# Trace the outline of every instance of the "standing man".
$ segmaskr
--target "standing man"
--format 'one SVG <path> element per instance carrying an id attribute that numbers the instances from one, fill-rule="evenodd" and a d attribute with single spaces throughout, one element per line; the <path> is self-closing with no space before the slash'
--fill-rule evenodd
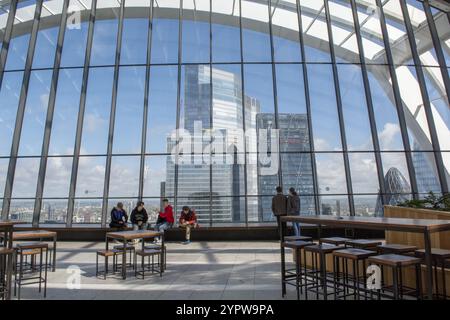
<path id="1" fill-rule="evenodd" d="M 188 206 L 183 206 L 179 221 L 179 226 L 184 229 L 186 229 L 185 239 L 187 239 L 182 243 L 184 244 L 188 244 L 190 243 L 190 239 L 191 229 L 196 226 L 197 222 L 197 219 L 194 211 L 189 208 Z"/>
<path id="2" fill-rule="evenodd" d="M 300 215 L 300 198 L 296 191 L 292 186 L 289 190 L 288 201 L 288 213 L 289 215 L 298 216 Z M 296 236 L 300 236 L 300 228 L 299 223 L 295 222 L 293 222 L 293 226 L 294 232 Z"/>
<path id="3" fill-rule="evenodd" d="M 272 198 L 272 211 L 277 220 L 278 228 L 280 234 L 281 226 L 281 216 L 287 215 L 287 197 L 283 194 L 283 190 L 281 186 L 278 186 L 276 189 L 277 194 Z M 284 221 L 283 224 L 284 230 L 286 230 L 286 224 Z"/>

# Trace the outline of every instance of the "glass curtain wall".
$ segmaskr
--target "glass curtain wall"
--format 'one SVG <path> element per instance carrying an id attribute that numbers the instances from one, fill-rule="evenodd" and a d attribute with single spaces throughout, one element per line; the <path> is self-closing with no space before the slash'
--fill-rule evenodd
<path id="1" fill-rule="evenodd" d="M 11 0 L 0 4 L 0 208 L 2 216 L 35 224 L 108 224 L 110 210 L 120 200 L 130 212 L 141 198 L 145 202 L 151 221 L 155 221 L 164 197 L 173 202 L 177 216 L 185 204 L 195 209 L 202 225 L 252 225 L 275 222 L 270 205 L 276 186 L 294 187 L 301 196 L 301 214 L 382 216 L 384 205 L 424 196 L 431 191 L 437 194 L 448 193 L 450 180 L 450 108 L 449 104 L 450 32 L 449 14 L 414 0 L 32 0 Z"/>

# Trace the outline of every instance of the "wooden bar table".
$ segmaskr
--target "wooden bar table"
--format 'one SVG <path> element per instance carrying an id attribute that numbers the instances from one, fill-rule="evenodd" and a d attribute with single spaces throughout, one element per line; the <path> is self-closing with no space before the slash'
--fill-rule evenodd
<path id="1" fill-rule="evenodd" d="M 124 248 L 128 244 L 126 243 L 131 240 L 142 239 L 142 251 L 145 247 L 145 239 L 152 239 L 156 237 L 161 237 L 161 248 L 164 248 L 164 233 L 148 230 L 137 230 L 135 231 L 130 231 L 108 232 L 106 235 L 106 250 L 109 250 L 109 240 L 118 240 L 123 242 Z M 126 280 L 126 254 L 127 250 L 124 249 L 122 254 L 122 278 Z M 162 255 L 161 260 L 164 261 L 164 250 L 162 250 Z"/>
<path id="2" fill-rule="evenodd" d="M 13 241 L 36 240 L 51 239 L 53 242 L 53 254 L 52 267 L 52 271 L 55 272 L 56 268 L 56 261 L 57 239 L 57 232 L 44 230 L 32 230 L 28 231 L 17 231 L 13 233 Z"/>
<path id="3" fill-rule="evenodd" d="M 379 230 L 419 233 L 423 234 L 425 247 L 425 255 L 427 294 L 428 299 L 433 299 L 433 271 L 432 266 L 431 243 L 430 235 L 433 233 L 450 230 L 450 220 L 424 219 L 393 218 L 377 217 L 365 217 L 343 216 L 339 217 L 326 215 L 317 215 L 313 216 L 284 216 L 280 219 L 284 222 L 298 222 L 314 224 L 318 226 L 318 237 L 320 242 L 322 226 L 332 227 L 349 228 Z M 285 231 L 285 227 L 281 223 L 280 234 L 281 243 L 283 242 Z M 282 269 L 285 264 L 284 257 L 284 247 L 281 245 Z M 283 295 L 285 292 L 285 287 L 283 287 Z"/>
<path id="4" fill-rule="evenodd" d="M 26 222 L 11 220 L 4 220 L 0 219 L 0 233 L 4 233 L 3 240 L 4 244 L 3 244 L 5 248 L 12 249 L 13 244 L 13 240 L 14 226 L 18 224 L 23 224 Z M 11 291 L 12 273 L 12 269 L 13 261 L 8 261 L 5 259 L 4 263 L 0 267 L 1 273 L 6 275 L 6 285 L 8 288 L 8 293 L 6 297 L 6 301 L 11 299 Z"/>

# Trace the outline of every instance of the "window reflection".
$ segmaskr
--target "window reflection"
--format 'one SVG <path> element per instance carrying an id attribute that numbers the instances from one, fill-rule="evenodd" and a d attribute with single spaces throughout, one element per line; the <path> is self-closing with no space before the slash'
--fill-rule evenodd
<path id="1" fill-rule="evenodd" d="M 340 130 L 339 121 L 334 88 L 333 76 L 331 66 L 327 65 L 308 65 L 308 69 L 309 85 L 311 101 L 311 114 L 314 138 L 314 146 L 316 151 L 325 151 L 342 150 L 340 135 Z"/>
<path id="2" fill-rule="evenodd" d="M 114 132 L 113 149 L 113 153 L 118 154 L 133 153 L 133 154 L 141 152 L 142 123 L 145 79 L 145 67 L 121 67 L 119 73 L 119 80 L 115 118 Z"/>
<path id="3" fill-rule="evenodd" d="M 268 22 L 269 20 L 269 15 L 268 0 L 263 0 L 258 2 L 252 1 L 241 0 L 242 19 L 243 57 L 245 62 L 271 62 L 270 34 Z"/>
<path id="4" fill-rule="evenodd" d="M 43 199 L 42 201 L 39 224 L 62 224 L 66 222 L 67 212 L 67 199 Z"/>
<path id="5" fill-rule="evenodd" d="M 11 153 L 11 145 L 15 126 L 17 110 L 19 102 L 20 93 L 23 77 L 23 72 L 7 72 L 3 74 L 3 79 L 0 90 L 0 99 L 1 103 L 0 112 L 0 136 L 2 141 L 0 144 L 0 155 L 7 156 Z"/>
<path id="6" fill-rule="evenodd" d="M 97 9 L 96 20 L 94 26 L 94 31 L 90 63 L 92 66 L 105 65 L 114 65 L 117 41 L 118 20 L 120 1 L 108 0 L 97 2 Z"/>
<path id="7" fill-rule="evenodd" d="M 17 6 L 8 52 L 5 68 L 5 70 L 23 70 L 25 66 L 25 62 L 27 57 L 28 48 L 31 35 L 32 23 L 29 23 L 32 21 L 35 14 L 36 4 L 36 0 L 19 2 Z M 20 23 L 23 21 L 28 21 L 28 23 Z"/>
<path id="8" fill-rule="evenodd" d="M 9 159 L 7 158 L 0 158 L 0 199 L 3 198 L 4 194 L 4 189 L 6 181 L 7 172 L 8 172 Z"/>
<path id="9" fill-rule="evenodd" d="M 239 26 L 240 22 L 239 23 L 240 10 L 239 1 L 232 1 L 212 0 L 212 11 L 211 22 L 212 40 L 211 44 L 212 48 L 212 62 L 240 62 L 241 58 L 241 43 Z"/>
<path id="10" fill-rule="evenodd" d="M 145 197 L 159 197 L 162 199 L 172 197 L 174 196 L 175 178 L 175 164 L 171 155 L 166 155 L 164 156 L 147 156 L 145 159 L 145 164 L 143 181 L 144 189 L 143 193 Z"/>
<path id="11" fill-rule="evenodd" d="M 124 18 L 122 34 L 122 43 L 120 61 L 121 65 L 132 64 L 142 64 L 146 63 L 147 55 L 147 44 L 149 28 L 150 0 L 133 0 L 131 1 L 126 1 L 125 4 Z"/>
<path id="12" fill-rule="evenodd" d="M 31 74 L 30 84 L 29 85 L 21 134 L 18 156 L 34 156 L 41 155 L 44 132 L 46 121 L 48 103 L 52 74 L 52 70 L 47 70 L 43 71 L 33 71 Z"/>
<path id="13" fill-rule="evenodd" d="M 140 157 L 132 156 L 134 157 L 126 157 L 117 156 L 112 158 L 111 167 L 111 171 L 109 189 L 109 197 L 137 197 L 138 195 L 139 178 L 140 164 Z"/>
<path id="14" fill-rule="evenodd" d="M 89 24 L 88 24 L 91 6 L 90 1 L 85 1 L 81 2 L 78 0 L 70 0 L 69 4 L 68 13 L 69 18 L 67 24 L 65 32 L 61 62 L 61 67 L 83 66 L 84 64 L 88 30 Z M 80 24 L 75 28 L 69 14 L 75 14 L 79 13 L 80 19 Z M 88 7 L 85 7 L 86 3 Z"/>
<path id="15" fill-rule="evenodd" d="M 114 68 L 92 68 L 89 73 L 89 77 L 83 126 L 81 149 L 80 154 L 106 154 L 109 128 L 109 120 L 111 107 L 112 87 Z"/>
<path id="16" fill-rule="evenodd" d="M 36 189 L 40 162 L 40 158 L 19 158 L 17 160 L 12 193 L 12 198 L 34 198 L 36 195 Z"/>
<path id="17" fill-rule="evenodd" d="M 209 51 L 210 43 L 210 29 L 209 22 L 210 0 L 183 0 L 183 10 L 182 39 L 182 61 L 186 63 L 207 63 L 210 59 Z"/>
<path id="18" fill-rule="evenodd" d="M 379 185 L 377 175 L 377 168 L 375 160 L 375 157 L 373 153 L 349 153 L 349 159 L 350 169 L 352 181 L 353 192 L 359 194 L 366 194 L 370 193 L 375 194 L 379 192 Z"/>
<path id="19" fill-rule="evenodd" d="M 46 68 L 53 67 L 59 29 L 59 25 L 61 16 L 63 3 L 62 1 L 47 0 L 43 2 L 39 26 L 36 43 L 33 64 L 33 68 Z M 59 18 L 55 21 L 52 21 L 46 17 L 53 15 Z"/>
<path id="20" fill-rule="evenodd" d="M 54 111 L 50 141 L 49 152 L 50 155 L 68 155 L 73 154 L 73 147 L 75 142 L 75 138 L 78 115 L 82 77 L 82 69 L 61 69 L 58 81 L 58 85 Z"/>
<path id="21" fill-rule="evenodd" d="M 299 29 L 297 13 L 297 5 L 296 0 L 289 0 L 285 1 L 271 1 L 272 27 L 274 54 L 274 60 L 278 62 L 298 62 L 302 60 L 301 58 L 299 38 Z"/>
<path id="22" fill-rule="evenodd" d="M 319 194 L 346 194 L 347 192 L 345 173 L 343 158 L 342 153 L 321 153 L 316 155 L 317 174 L 318 182 Z"/>
<path id="23" fill-rule="evenodd" d="M 102 197 L 103 195 L 105 172 L 106 157 L 80 157 L 79 162 L 77 176 L 77 180 L 76 191 L 75 195 L 79 198 L 84 197 Z"/>
<path id="24" fill-rule="evenodd" d="M 50 157 L 47 161 L 47 166 L 46 173 L 43 196 L 45 198 L 67 198 L 69 194 L 69 188 L 71 176 L 72 166 L 72 158 L 70 157 L 60 158 L 62 157 Z"/>
<path id="25" fill-rule="evenodd" d="M 178 10 L 167 10 L 166 7 L 171 8 L 179 8 L 180 0 L 152 0 L 154 8 L 153 10 L 152 31 L 152 56 L 151 61 L 153 64 L 160 63 L 176 63 L 178 60 L 178 49 L 179 29 Z"/>
<path id="26" fill-rule="evenodd" d="M 372 136 L 370 128 L 370 124 L 366 100 L 361 70 L 361 67 L 356 65 L 338 65 L 338 71 L 341 95 L 347 143 L 348 150 L 373 150 Z"/>
<path id="27" fill-rule="evenodd" d="M 148 111 L 146 149 L 146 153 L 161 153 L 172 152 L 169 144 L 171 135 L 176 128 L 177 106 L 177 90 L 178 68 L 170 66 L 153 66 L 150 70 L 149 104 Z"/>

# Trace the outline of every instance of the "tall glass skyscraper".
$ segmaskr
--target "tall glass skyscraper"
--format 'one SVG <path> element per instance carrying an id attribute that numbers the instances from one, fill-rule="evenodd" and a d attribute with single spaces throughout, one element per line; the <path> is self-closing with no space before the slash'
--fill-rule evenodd
<path id="1" fill-rule="evenodd" d="M 414 198 L 422 198 L 430 191 L 440 194 L 448 193 L 450 181 L 450 5 L 432 7 L 434 2 L 413 0 L 0 0 L 0 213 L 3 218 L 22 219 L 36 226 L 50 223 L 107 225 L 111 207 L 121 200 L 129 211 L 142 198 L 154 220 L 164 197 L 173 201 L 178 215 L 182 205 L 194 206 L 203 225 L 232 224 L 250 226 L 274 221 L 270 205 L 276 186 L 295 187 L 301 195 L 301 214 L 383 215 L 383 205 Z M 182 145 L 181 130 L 189 134 L 192 147 L 184 155 L 192 161 L 180 163 L 175 151 Z M 220 149 L 221 142 L 228 148 L 227 153 Z"/>

